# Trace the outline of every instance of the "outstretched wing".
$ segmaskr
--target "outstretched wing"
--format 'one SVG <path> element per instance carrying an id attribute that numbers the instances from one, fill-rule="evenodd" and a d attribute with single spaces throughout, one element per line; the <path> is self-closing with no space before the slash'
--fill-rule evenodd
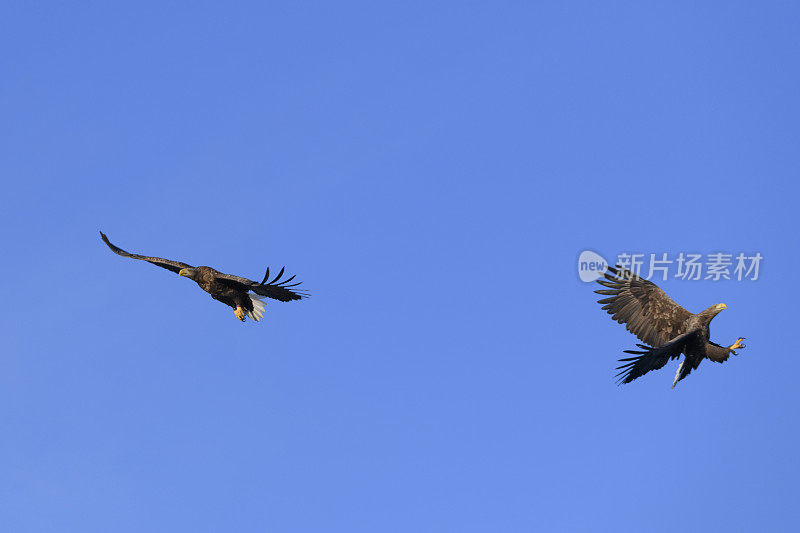
<path id="1" fill-rule="evenodd" d="M 296 276 L 292 276 L 282 281 L 281 281 L 285 267 L 269 282 L 269 268 L 267 268 L 266 275 L 261 283 L 242 277 L 220 273 L 217 277 L 217 281 L 227 284 L 239 290 L 251 291 L 257 294 L 284 302 L 303 299 L 309 296 L 308 292 L 297 288 L 302 282 L 290 283 Z"/>
<path id="2" fill-rule="evenodd" d="M 629 383 L 650 371 L 659 369 L 665 366 L 668 361 L 679 357 L 688 342 L 696 340 L 692 337 L 699 337 L 699 330 L 694 330 L 681 335 L 658 347 L 653 347 L 642 344 L 636 344 L 641 350 L 624 350 L 624 352 L 636 356 L 634 357 L 619 359 L 624 364 L 616 368 L 621 371 L 616 375 L 619 384 Z"/>
<path id="3" fill-rule="evenodd" d="M 596 281 L 609 289 L 594 291 L 609 297 L 598 301 L 613 319 L 626 325 L 627 330 L 634 334 L 643 342 L 652 346 L 660 346 L 681 334 L 682 325 L 692 314 L 676 303 L 662 290 L 653 283 L 617 265 L 617 268 L 609 267 L 603 278 Z"/>
<path id="4" fill-rule="evenodd" d="M 146 261 L 157 266 L 170 270 L 176 273 L 185 268 L 193 268 L 192 266 L 181 262 L 155 257 L 145 256 L 129 253 L 112 244 L 104 233 L 100 232 L 101 238 L 110 249 L 115 253 L 121 256 Z"/>

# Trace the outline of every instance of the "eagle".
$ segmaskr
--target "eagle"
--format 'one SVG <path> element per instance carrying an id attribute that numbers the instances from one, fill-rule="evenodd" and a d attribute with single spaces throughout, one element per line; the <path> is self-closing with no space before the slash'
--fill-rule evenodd
<path id="1" fill-rule="evenodd" d="M 193 267 L 183 262 L 154 257 L 132 254 L 112 244 L 104 233 L 100 232 L 101 238 L 112 251 L 121 256 L 145 261 L 193 280 L 214 299 L 232 307 L 237 318 L 243 322 L 249 317 L 258 322 L 263 316 L 265 308 L 264 297 L 284 302 L 299 300 L 309 296 L 308 292 L 296 287 L 302 282 L 290 283 L 296 276 L 281 281 L 285 267 L 269 282 L 269 267 L 261 283 L 246 278 L 222 273 L 208 266 Z"/>
<path id="2" fill-rule="evenodd" d="M 737 355 L 735 350 L 745 348 L 742 337 L 732 344 L 726 347 L 710 341 L 710 321 L 727 306 L 723 303 L 714 305 L 697 314 L 692 314 L 672 300 L 666 293 L 653 283 L 640 277 L 617 264 L 616 268 L 609 266 L 603 276 L 596 281 L 606 288 L 594 292 L 607 297 L 598 301 L 612 318 L 641 340 L 643 344 L 637 343 L 638 350 L 622 350 L 633 357 L 619 359 L 622 365 L 616 368 L 621 371 L 616 375 L 619 384 L 629 383 L 650 371 L 662 368 L 671 360 L 685 356 L 677 370 L 672 387 L 691 373 L 706 358 L 718 363 L 726 361 L 730 354 Z"/>

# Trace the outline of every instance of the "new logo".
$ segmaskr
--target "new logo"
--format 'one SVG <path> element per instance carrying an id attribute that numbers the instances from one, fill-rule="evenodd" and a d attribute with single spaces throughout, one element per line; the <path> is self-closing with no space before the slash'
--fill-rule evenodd
<path id="1" fill-rule="evenodd" d="M 584 250 L 580 255 L 578 259 L 578 271 L 581 281 L 586 282 L 592 282 L 600 278 L 607 269 L 608 263 L 603 257 L 595 252 L 588 250 Z"/>

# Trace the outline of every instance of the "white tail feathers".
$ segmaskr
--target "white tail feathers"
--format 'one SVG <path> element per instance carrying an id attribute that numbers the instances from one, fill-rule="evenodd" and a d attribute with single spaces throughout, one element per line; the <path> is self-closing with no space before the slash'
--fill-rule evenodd
<path id="1" fill-rule="evenodd" d="M 672 386 L 672 388 L 676 388 L 675 387 L 680 378 L 681 373 L 683 369 L 686 359 L 684 359 L 680 364 L 676 373 L 675 376 Z"/>
<path id="2" fill-rule="evenodd" d="M 247 294 L 250 298 L 253 305 L 253 311 L 245 311 L 248 316 L 255 321 L 259 321 L 263 316 L 265 309 L 266 305 L 259 296 L 252 294 Z"/>

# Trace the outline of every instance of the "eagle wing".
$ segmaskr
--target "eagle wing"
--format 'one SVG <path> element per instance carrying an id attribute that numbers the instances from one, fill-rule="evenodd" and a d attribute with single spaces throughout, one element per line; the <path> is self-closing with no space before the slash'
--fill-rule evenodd
<path id="1" fill-rule="evenodd" d="M 228 285 L 239 290 L 250 291 L 263 296 L 285 302 L 302 299 L 309 296 L 308 292 L 297 288 L 302 282 L 290 283 L 296 276 L 292 276 L 282 281 L 281 281 L 285 268 L 284 266 L 272 281 L 268 281 L 270 276 L 268 267 L 265 276 L 261 283 L 243 277 L 220 273 L 216 277 L 217 281 Z"/>
<path id="2" fill-rule="evenodd" d="M 177 261 L 170 260 L 156 257 L 145 256 L 129 253 L 111 243 L 104 233 L 100 232 L 101 238 L 110 249 L 115 253 L 121 256 L 139 260 L 143 260 L 160 267 L 178 273 L 181 269 L 188 268 L 193 268 L 191 265 Z"/>
<path id="3" fill-rule="evenodd" d="M 652 370 L 656 370 L 665 366 L 668 361 L 680 357 L 688 342 L 696 342 L 699 338 L 700 330 L 693 330 L 676 337 L 658 347 L 653 347 L 642 344 L 636 344 L 641 350 L 624 350 L 625 353 L 634 355 L 634 357 L 619 359 L 624 364 L 616 368 L 621 371 L 617 374 L 618 384 L 628 383 Z M 687 366 L 685 371 L 684 378 L 691 370 L 691 366 Z M 684 365 L 680 368 L 683 370 Z"/>
<path id="4" fill-rule="evenodd" d="M 627 329 L 648 345 L 658 347 L 681 334 L 682 325 L 692 314 L 672 300 L 666 293 L 653 283 L 617 265 L 617 268 L 609 267 L 603 279 L 599 279 L 598 283 L 609 288 L 595 292 L 609 297 L 598 301 L 612 318 L 620 323 L 624 323 Z"/>

